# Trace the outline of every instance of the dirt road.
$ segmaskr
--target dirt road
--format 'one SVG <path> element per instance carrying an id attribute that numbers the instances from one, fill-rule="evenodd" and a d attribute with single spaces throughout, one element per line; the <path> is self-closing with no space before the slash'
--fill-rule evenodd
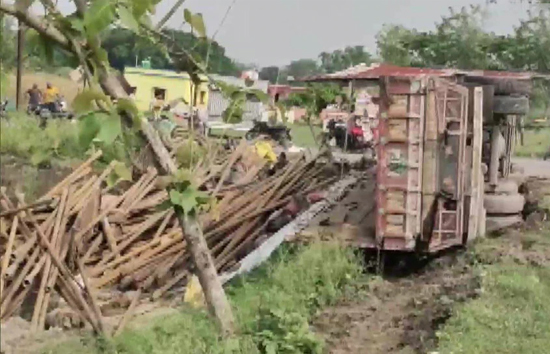
<path id="1" fill-rule="evenodd" d="M 524 169 L 524 174 L 529 177 L 539 177 L 550 178 L 550 161 L 546 161 L 538 159 L 520 158 L 513 158 L 512 162 L 518 166 Z"/>

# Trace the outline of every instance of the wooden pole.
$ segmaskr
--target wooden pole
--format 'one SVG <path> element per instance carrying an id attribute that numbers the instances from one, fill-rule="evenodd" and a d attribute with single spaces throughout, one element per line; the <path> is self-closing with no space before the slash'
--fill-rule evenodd
<path id="1" fill-rule="evenodd" d="M 17 63 L 16 86 L 16 109 L 20 111 L 23 99 L 22 94 L 22 82 L 23 60 L 24 34 L 24 24 L 20 21 L 18 21 L 17 44 Z"/>

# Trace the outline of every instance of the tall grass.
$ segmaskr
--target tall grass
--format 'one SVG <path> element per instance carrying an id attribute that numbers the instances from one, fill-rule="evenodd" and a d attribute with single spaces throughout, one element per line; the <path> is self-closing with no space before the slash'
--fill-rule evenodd
<path id="1" fill-rule="evenodd" d="M 50 352 L 61 354 L 79 352 L 84 354 L 99 353 L 136 354 L 154 353 L 171 354 L 179 353 L 208 354 L 232 353 L 236 354 L 279 353 L 283 354 L 298 353 L 323 353 L 324 344 L 310 329 L 308 322 L 317 309 L 322 306 L 334 303 L 360 279 L 362 267 L 360 260 L 348 250 L 335 245 L 319 244 L 304 248 L 281 250 L 269 261 L 253 273 L 235 280 L 228 286 L 227 291 L 240 331 L 237 336 L 229 340 L 223 340 L 218 336 L 219 330 L 205 312 L 184 308 L 179 314 L 157 319 L 154 323 L 127 331 L 110 343 L 102 347 L 80 344 L 63 345 Z"/>
<path id="2" fill-rule="evenodd" d="M 439 334 L 440 354 L 490 354 L 494 353 L 505 354 L 537 354 L 550 352 L 550 266 L 550 225 L 546 225 L 541 231 L 521 234 L 520 244 L 504 245 L 507 240 L 491 239 L 484 240 L 476 247 L 475 251 L 483 276 L 481 296 L 456 310 Z M 523 258 L 526 251 L 533 257 L 527 260 Z M 536 266 L 529 263 L 540 264 Z"/>
<path id="3" fill-rule="evenodd" d="M 78 120 L 54 119 L 48 119 L 45 127 L 41 128 L 38 118 L 21 113 L 10 113 L 8 118 L 0 121 L 0 154 L 8 154 L 28 160 L 33 166 L 49 166 L 53 161 L 66 160 L 86 160 L 90 147 L 81 143 L 79 136 L 80 127 Z M 113 160 L 118 160 L 130 164 L 129 153 L 131 152 L 135 155 L 143 145 L 142 140 L 135 134 L 129 133 L 124 135 L 109 146 L 103 145 L 99 146 L 103 150 L 102 162 L 107 163 Z"/>
<path id="4" fill-rule="evenodd" d="M 550 127 L 542 127 L 544 128 L 529 130 L 525 131 L 524 141 L 524 145 L 522 147 L 519 143 L 515 149 L 515 155 L 521 157 L 537 158 L 541 158 L 545 156 L 550 150 Z"/>
<path id="5" fill-rule="evenodd" d="M 40 128 L 38 119 L 24 114 L 10 114 L 8 119 L 0 121 L 0 153 L 4 154 L 8 154 L 27 159 L 33 164 L 37 165 L 50 162 L 52 158 L 82 158 L 87 150 L 79 144 L 78 137 L 78 127 L 76 123 L 67 120 L 53 119 L 49 120 L 45 128 Z"/>

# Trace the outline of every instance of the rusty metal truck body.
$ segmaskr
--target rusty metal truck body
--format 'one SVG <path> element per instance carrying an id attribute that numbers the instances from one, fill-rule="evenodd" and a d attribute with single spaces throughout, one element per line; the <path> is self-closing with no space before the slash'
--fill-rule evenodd
<path id="1" fill-rule="evenodd" d="M 483 198 L 484 179 L 482 169 L 483 113 L 483 87 L 466 87 L 450 81 L 433 77 L 386 77 L 380 79 L 378 160 L 376 183 L 375 237 L 369 246 L 382 250 L 434 252 L 461 244 L 482 234 L 484 221 Z"/>

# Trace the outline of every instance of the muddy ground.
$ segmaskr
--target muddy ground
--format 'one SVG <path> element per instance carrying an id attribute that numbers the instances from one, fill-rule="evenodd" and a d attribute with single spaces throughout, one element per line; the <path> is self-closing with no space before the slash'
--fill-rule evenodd
<path id="1" fill-rule="evenodd" d="M 431 259 L 402 262 L 399 267 L 385 267 L 383 275 L 375 278 L 364 291 L 364 296 L 353 299 L 347 299 L 337 306 L 326 309 L 313 321 L 316 332 L 324 337 L 331 354 L 346 354 L 429 353 L 437 350 L 437 332 L 450 316 L 455 306 L 476 297 L 480 290 L 480 279 L 474 266 L 474 257 L 470 250 L 455 249 Z M 519 228 L 507 230 L 491 237 L 496 237 L 499 242 L 491 243 L 491 248 L 482 250 L 487 263 L 506 257 L 511 257 L 520 264 L 534 264 L 540 266 L 550 266 L 550 256 L 548 252 L 526 247 L 525 232 L 540 229 L 541 222 L 549 216 L 546 211 L 541 211 L 541 196 L 550 197 L 550 179 L 537 177 L 527 180 L 525 191 L 527 195 L 529 209 L 526 223 Z M 387 264 L 395 264 L 395 260 L 387 260 Z"/>
<path id="2" fill-rule="evenodd" d="M 9 195 L 12 197 L 15 191 L 24 193 L 26 201 L 30 202 L 45 194 L 54 186 L 58 183 L 72 171 L 72 166 L 68 163 L 64 164 L 56 163 L 49 166 L 39 167 L 31 165 L 30 162 L 24 159 L 7 155 L 0 155 L 0 185 L 6 188 Z"/>

